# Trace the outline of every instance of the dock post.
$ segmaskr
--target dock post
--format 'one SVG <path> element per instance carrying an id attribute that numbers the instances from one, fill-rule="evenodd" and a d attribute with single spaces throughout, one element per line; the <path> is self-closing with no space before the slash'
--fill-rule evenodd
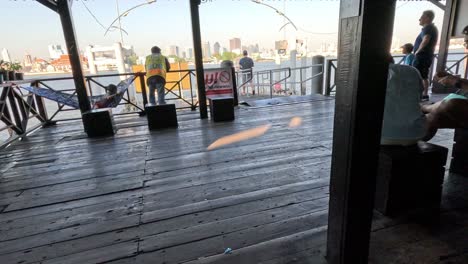
<path id="1" fill-rule="evenodd" d="M 200 118 L 204 119 L 208 117 L 206 98 L 205 82 L 204 78 L 203 59 L 201 41 L 200 25 L 199 14 L 199 10 L 200 0 L 190 0 L 190 5 L 192 28 L 193 40 L 194 48 L 195 66 L 196 70 L 197 86 L 198 90 L 197 92 L 200 110 Z"/>
<path id="2" fill-rule="evenodd" d="M 80 110 L 82 114 L 90 110 L 91 108 L 89 100 L 86 86 L 81 65 L 79 50 L 74 28 L 71 11 L 71 2 L 68 0 L 56 0 L 57 6 L 57 11 L 60 17 L 61 22 L 64 34 L 66 44 L 70 59 L 70 62 L 73 74 L 73 77 L 79 103 Z"/>
<path id="3" fill-rule="evenodd" d="M 327 237 L 327 259 L 329 264 L 362 263 L 368 263 L 370 235 L 374 204 L 374 198 L 376 187 L 377 169 L 389 63 L 386 59 L 390 48 L 393 28 L 396 0 L 381 0 L 377 1 L 357 0 L 341 0 L 340 5 L 339 34 L 339 50 L 333 138 L 332 166 L 330 180 L 330 195 Z"/>

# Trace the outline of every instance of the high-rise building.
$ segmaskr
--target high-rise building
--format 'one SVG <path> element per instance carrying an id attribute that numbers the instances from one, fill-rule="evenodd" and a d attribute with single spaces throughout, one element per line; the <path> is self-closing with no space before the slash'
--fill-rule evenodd
<path id="1" fill-rule="evenodd" d="M 50 45 L 48 46 L 49 54 L 51 59 L 56 59 L 60 58 L 60 56 L 65 54 L 65 53 L 62 48 L 61 45 Z"/>
<path id="2" fill-rule="evenodd" d="M 11 60 L 8 50 L 5 48 L 3 48 L 2 51 L 2 55 L 3 61 L 7 62 L 11 62 Z"/>
<path id="3" fill-rule="evenodd" d="M 184 51 L 182 51 L 182 58 L 186 59 L 187 57 L 187 53 Z"/>
<path id="4" fill-rule="evenodd" d="M 175 45 L 171 45 L 173 46 L 170 46 L 169 51 L 169 55 L 173 55 L 179 57 L 180 57 L 179 54 L 180 56 L 179 51 L 179 47 Z"/>
<path id="5" fill-rule="evenodd" d="M 193 58 L 193 49 L 191 48 L 187 48 L 187 54 L 188 58 Z"/>
<path id="6" fill-rule="evenodd" d="M 220 49 L 221 47 L 219 43 L 217 42 L 215 42 L 214 47 L 214 55 L 219 55 L 220 53 Z"/>
<path id="7" fill-rule="evenodd" d="M 229 40 L 230 44 L 230 51 L 233 52 L 236 50 L 240 50 L 241 48 L 241 42 L 240 38 L 234 38 Z"/>
<path id="8" fill-rule="evenodd" d="M 202 53 L 204 58 L 210 58 L 211 56 L 211 48 L 209 42 L 204 42 L 202 46 Z"/>

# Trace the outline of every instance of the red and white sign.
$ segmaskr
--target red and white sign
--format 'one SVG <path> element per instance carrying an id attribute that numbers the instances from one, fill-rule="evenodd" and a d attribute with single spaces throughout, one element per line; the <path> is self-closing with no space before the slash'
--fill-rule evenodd
<path id="1" fill-rule="evenodd" d="M 232 73 L 230 68 L 219 68 L 217 69 L 204 69 L 205 76 L 204 81 L 205 79 L 206 98 L 227 97 L 234 97 L 233 90 L 233 84 Z"/>

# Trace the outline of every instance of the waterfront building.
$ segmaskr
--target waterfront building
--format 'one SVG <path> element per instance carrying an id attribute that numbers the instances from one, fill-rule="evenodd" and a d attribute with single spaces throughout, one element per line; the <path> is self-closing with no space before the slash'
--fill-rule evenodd
<path id="1" fill-rule="evenodd" d="M 2 51 L 2 57 L 3 61 L 10 62 L 12 61 L 8 51 L 6 48 L 3 48 Z"/>
<path id="2" fill-rule="evenodd" d="M 59 59 L 61 55 L 66 54 L 63 50 L 61 46 L 62 45 L 57 45 L 53 44 L 48 46 L 49 54 L 50 58 L 53 59 Z"/>
<path id="3" fill-rule="evenodd" d="M 240 38 L 234 38 L 229 40 L 230 46 L 230 50 L 231 52 L 235 52 L 236 50 L 240 50 L 241 48 L 241 42 Z"/>
<path id="4" fill-rule="evenodd" d="M 220 54 L 220 49 L 221 47 L 219 43 L 217 42 L 215 42 L 214 47 L 214 55 L 216 55 Z"/>

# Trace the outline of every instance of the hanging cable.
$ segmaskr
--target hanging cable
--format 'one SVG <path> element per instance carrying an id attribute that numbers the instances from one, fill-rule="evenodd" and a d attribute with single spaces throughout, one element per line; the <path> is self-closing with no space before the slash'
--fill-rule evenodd
<path id="1" fill-rule="evenodd" d="M 97 18 L 91 11 L 87 6 L 85 3 L 85 1 L 81 1 L 84 6 L 88 12 L 100 26 L 104 29 L 106 29 L 106 28 Z"/>
<path id="2" fill-rule="evenodd" d="M 107 29 L 98 19 L 87 6 L 85 3 L 85 1 L 81 1 L 88 12 L 94 19 L 103 29 Z M 111 26 L 112 30 L 109 31 L 115 31 L 113 30 L 119 29 L 119 28 L 115 26 Z M 127 36 L 128 35 L 128 31 L 127 33 L 124 29 L 121 29 L 123 33 L 124 32 Z"/>
<path id="3" fill-rule="evenodd" d="M 287 25 L 290 24 L 297 30 L 297 29 L 296 25 L 292 22 L 292 20 L 287 17 L 284 13 L 272 6 L 264 3 L 259 0 L 251 0 L 251 2 L 262 5 L 266 6 L 272 9 L 278 14 L 281 16 L 282 16 L 290 22 L 288 23 L 286 23 L 282 28 Z"/>

